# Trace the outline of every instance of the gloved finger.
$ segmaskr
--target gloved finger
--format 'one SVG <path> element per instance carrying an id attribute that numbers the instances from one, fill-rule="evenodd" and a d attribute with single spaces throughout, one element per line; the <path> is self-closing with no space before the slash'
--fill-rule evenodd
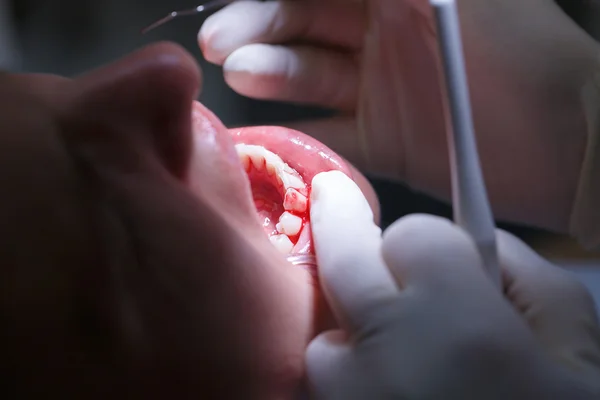
<path id="1" fill-rule="evenodd" d="M 313 395 L 317 398 L 321 398 L 325 399 L 334 398 L 335 394 L 330 392 L 334 388 L 339 386 L 336 383 L 341 377 L 349 375 L 350 359 L 352 356 L 351 348 L 347 340 L 347 335 L 342 331 L 327 331 L 316 337 L 309 345 L 306 352 L 306 371 Z"/>
<path id="2" fill-rule="evenodd" d="M 225 80 L 232 89 L 241 94 L 252 98 L 305 103 L 345 110 L 355 110 L 358 92 L 359 71 L 357 62 L 352 55 L 313 47 L 291 47 L 260 44 L 252 44 L 241 48 L 233 52 L 224 63 Z"/>
<path id="3" fill-rule="evenodd" d="M 379 304 L 395 297 L 398 291 L 393 279 L 384 263 L 380 253 L 381 237 L 381 229 L 373 222 L 373 214 L 367 201 L 357 185 L 340 171 L 331 171 L 318 174 L 312 179 L 311 208 L 310 214 L 312 230 L 322 288 L 327 299 L 339 323 L 350 331 L 363 325 L 369 317 L 369 311 Z"/>
<path id="4" fill-rule="evenodd" d="M 498 231 L 498 242 L 500 261 L 503 273 L 506 295 L 527 322 L 538 339 L 549 352 L 563 363 L 577 369 L 593 366 L 596 370 L 600 370 L 600 329 L 594 301 L 584 285 L 567 271 L 551 264 L 536 253 L 520 240 L 507 232 Z"/>
<path id="5" fill-rule="evenodd" d="M 467 293 L 473 298 L 491 292 L 499 292 L 484 272 L 479 254 L 473 241 L 464 231 L 450 221 L 443 218 L 426 215 L 412 215 L 398 220 L 384 232 L 382 250 L 384 259 L 401 287 L 409 287 L 430 292 L 448 293 L 454 296 Z"/>
<path id="6" fill-rule="evenodd" d="M 266 2 L 244 1 L 236 2 L 209 17 L 202 26 L 198 36 L 199 44 L 206 60 L 221 65 L 232 52 L 245 45 L 261 43 L 272 44 L 280 44 L 292 41 L 312 42 L 327 47 L 340 47 L 349 50 L 357 50 L 362 43 L 364 27 L 364 13 L 361 5 L 355 2 L 338 2 L 308 0 L 310 1 L 270 1 Z"/>

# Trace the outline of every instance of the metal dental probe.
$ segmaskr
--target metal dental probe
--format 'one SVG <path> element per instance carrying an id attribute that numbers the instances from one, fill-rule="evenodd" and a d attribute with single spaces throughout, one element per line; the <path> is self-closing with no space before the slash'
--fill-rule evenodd
<path id="1" fill-rule="evenodd" d="M 194 8 L 183 10 L 177 11 L 173 11 L 163 18 L 153 23 L 142 30 L 142 35 L 158 27 L 163 25 L 172 20 L 180 17 L 187 16 L 195 15 L 214 10 L 218 8 L 223 7 L 236 1 L 237 0 L 212 0 L 198 6 Z"/>
<path id="2" fill-rule="evenodd" d="M 442 60 L 451 126 L 452 130 L 448 132 L 448 139 L 452 185 L 452 201 L 454 213 L 454 221 L 472 237 L 482 258 L 485 269 L 495 284 L 501 288 L 501 280 L 495 232 L 495 225 L 487 195 L 476 143 L 470 102 L 458 13 L 455 0 L 429 0 L 433 8 L 437 27 L 438 42 Z"/>

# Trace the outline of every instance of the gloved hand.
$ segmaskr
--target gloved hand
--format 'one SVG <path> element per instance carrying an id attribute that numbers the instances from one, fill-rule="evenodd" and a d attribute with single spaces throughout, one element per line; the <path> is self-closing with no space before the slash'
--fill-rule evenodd
<path id="1" fill-rule="evenodd" d="M 444 105 L 440 89 L 437 50 L 431 12 L 427 0 L 374 0 L 352 1 L 330 0 L 282 0 L 271 2 L 239 1 L 207 19 L 199 34 L 200 45 L 206 60 L 224 66 L 225 79 L 234 90 L 249 97 L 319 105 L 341 111 L 341 115 L 331 120 L 301 123 L 292 126 L 312 135 L 343 155 L 361 169 L 405 182 L 432 195 L 449 198 L 450 188 L 445 134 Z M 582 88 L 597 71 L 599 47 L 551 0 L 458 0 L 479 146 L 489 192 L 496 216 L 558 230 L 567 230 L 578 183 L 588 135 L 581 97 Z"/>
<path id="2" fill-rule="evenodd" d="M 474 243 L 463 231 L 448 221 L 430 216 L 410 216 L 396 222 L 382 234 L 373 223 L 368 205 L 355 184 L 338 172 L 318 174 L 313 181 L 311 218 L 323 289 L 344 331 L 329 331 L 316 338 L 306 351 L 308 376 L 317 397 L 325 399 L 375 399 L 394 398 L 411 400 L 424 399 L 596 399 L 600 392 L 600 332 L 593 302 L 584 287 L 564 271 L 549 264 L 516 238 L 504 232 L 498 232 L 499 250 L 503 270 L 505 297 L 497 289 L 484 272 Z"/>

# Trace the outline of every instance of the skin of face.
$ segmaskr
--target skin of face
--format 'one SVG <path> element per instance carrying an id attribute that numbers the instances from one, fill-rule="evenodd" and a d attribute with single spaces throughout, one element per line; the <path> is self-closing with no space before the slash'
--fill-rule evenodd
<path id="1" fill-rule="evenodd" d="M 201 74 L 193 58 L 177 46 L 160 42 L 73 80 L 47 75 L 0 74 L 0 180 L 3 186 L 0 211 L 0 289 L 1 362 L 7 393 L 23 398 L 53 395 L 68 398 L 205 398 L 290 399 L 303 380 L 305 344 L 319 332 L 333 324 L 320 297 L 316 281 L 303 269 L 290 266 L 269 242 L 253 215 L 254 211 L 230 136 L 220 122 L 213 120 L 206 130 L 193 131 L 191 120 L 192 102 L 201 89 Z M 356 172 L 355 177 L 378 214 L 375 195 L 365 179 Z"/>

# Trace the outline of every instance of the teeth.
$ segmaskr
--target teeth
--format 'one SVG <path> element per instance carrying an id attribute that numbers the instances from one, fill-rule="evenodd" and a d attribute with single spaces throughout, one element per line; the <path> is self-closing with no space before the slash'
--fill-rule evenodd
<path id="1" fill-rule="evenodd" d="M 240 159 L 242 163 L 244 169 L 247 173 L 249 170 L 250 162 L 250 158 L 248 157 L 240 157 Z"/>
<path id="2" fill-rule="evenodd" d="M 275 235 L 270 237 L 271 242 L 281 253 L 285 254 L 289 254 L 292 250 L 294 245 L 293 244 L 287 235 L 283 234 L 279 234 L 281 235 Z"/>
<path id="3" fill-rule="evenodd" d="M 282 169 L 281 171 L 277 171 L 278 180 L 281 179 L 283 187 L 286 189 L 291 188 L 299 189 L 301 190 L 306 188 L 302 180 L 299 178 Z"/>
<path id="4" fill-rule="evenodd" d="M 261 157 L 259 156 L 261 155 L 250 155 L 249 157 L 255 169 L 256 168 L 258 170 L 262 169 L 263 164 L 264 166 L 265 160 L 265 159 Z"/>
<path id="5" fill-rule="evenodd" d="M 294 211 L 302 213 L 307 210 L 308 202 L 307 197 L 293 188 L 290 188 L 286 190 L 284 197 L 283 205 L 285 210 L 290 211 Z"/>
<path id="6" fill-rule="evenodd" d="M 279 221 L 276 225 L 276 229 L 282 234 L 290 236 L 294 236 L 299 233 L 302 226 L 302 219 L 299 217 L 292 214 L 288 212 L 285 212 L 280 216 Z"/>
<path id="7" fill-rule="evenodd" d="M 286 189 L 293 188 L 306 193 L 306 185 L 296 171 L 288 165 L 277 155 L 261 146 L 241 144 L 237 144 L 235 147 L 244 166 L 248 170 L 251 161 L 254 167 L 259 170 L 266 166 L 266 170 L 269 175 L 276 174 L 278 182 Z"/>

